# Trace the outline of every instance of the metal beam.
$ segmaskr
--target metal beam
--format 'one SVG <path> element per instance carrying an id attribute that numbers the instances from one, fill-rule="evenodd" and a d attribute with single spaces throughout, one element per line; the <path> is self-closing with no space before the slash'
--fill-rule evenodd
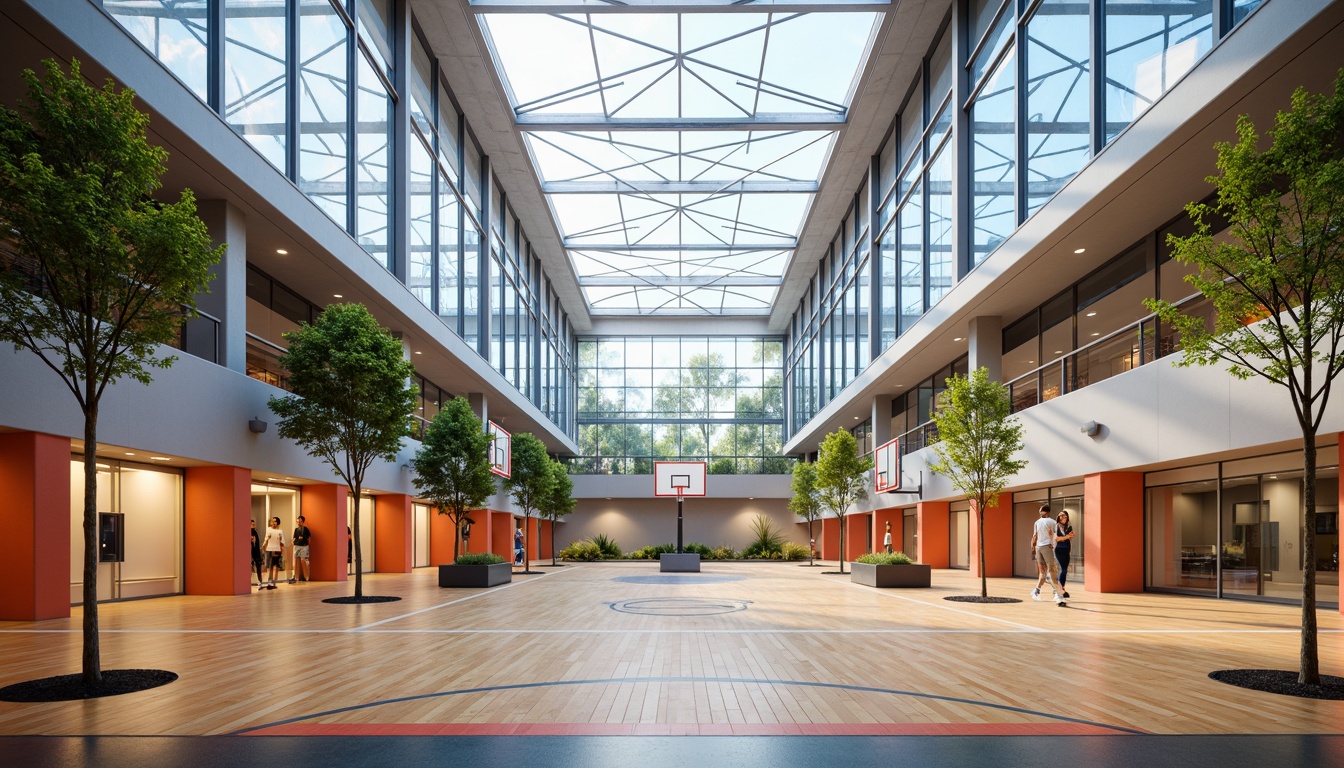
<path id="1" fill-rule="evenodd" d="M 515 13 L 550 14 L 713 13 L 828 13 L 851 12 L 882 12 L 894 10 L 898 0 L 842 0 L 832 3 L 815 0 L 772 0 L 760 3 L 737 0 L 676 0 L 664 3 L 657 0 L 624 0 L 620 2 L 611 2 L 572 0 L 472 0 L 466 5 L 469 12 L 475 14 Z"/>
<path id="2" fill-rule="evenodd" d="M 769 308 L 718 308 L 712 309 L 684 308 L 666 308 L 654 310 L 638 308 L 605 309 L 589 307 L 589 313 L 594 316 L 608 317 L 675 316 L 702 317 L 755 316 L 763 317 L 769 314 Z"/>
<path id="3" fill-rule="evenodd" d="M 605 118 L 599 115 L 585 114 L 545 114 L 530 113 L 515 116 L 514 125 L 519 130 L 575 131 L 584 132 L 629 131 L 832 131 L 841 129 L 847 124 L 845 115 L 830 113 L 771 113 L 755 117 L 695 118 Z"/>
<path id="4" fill-rule="evenodd" d="M 782 283 L 782 277 L 764 276 L 722 275 L 668 276 L 643 276 L 626 275 L 617 277 L 578 277 L 580 286 L 602 286 L 655 287 L 678 286 L 694 287 L 705 286 L 742 286 L 775 287 Z"/>
<path id="5" fill-rule="evenodd" d="M 807 181 L 677 181 L 641 180 L 637 181 L 578 181 L 542 182 L 541 187 L 543 194 L 705 194 L 738 193 L 769 194 L 776 193 L 815 193 L 819 188 L 819 183 Z"/>
<path id="6" fill-rule="evenodd" d="M 600 244 L 583 244 L 567 239 L 562 242 L 567 250 L 586 252 L 601 252 L 633 255 L 644 252 L 717 252 L 727 255 L 765 251 L 789 251 L 795 248 L 796 242 L 791 240 L 788 244 L 750 244 L 726 246 L 721 244 L 666 244 L 632 245 L 624 243 Z"/>

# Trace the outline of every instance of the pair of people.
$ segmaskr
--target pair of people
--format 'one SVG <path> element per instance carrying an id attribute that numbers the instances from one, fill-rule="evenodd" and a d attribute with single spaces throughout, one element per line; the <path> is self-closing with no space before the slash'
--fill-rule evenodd
<path id="1" fill-rule="evenodd" d="M 272 517 L 264 538 L 259 546 L 254 521 L 252 535 L 253 559 L 257 569 L 259 588 L 271 590 L 276 589 L 277 572 L 284 571 L 284 536 L 280 526 L 280 517 Z M 299 515 L 293 537 L 295 579 L 305 582 L 310 579 L 310 545 L 311 531 L 306 525 L 305 517 Z M 269 569 L 269 582 L 262 584 L 261 566 L 259 549 L 265 549 L 266 565 Z"/>
<path id="2" fill-rule="evenodd" d="M 1039 517 L 1034 525 L 1031 540 L 1031 548 L 1038 572 L 1038 582 L 1031 592 L 1033 600 L 1040 600 L 1040 589 L 1048 580 L 1054 594 L 1054 602 L 1061 603 L 1070 596 L 1065 587 L 1066 575 L 1074 532 L 1067 512 L 1060 512 L 1057 518 L 1051 520 L 1049 505 L 1042 505 L 1039 510 Z"/>

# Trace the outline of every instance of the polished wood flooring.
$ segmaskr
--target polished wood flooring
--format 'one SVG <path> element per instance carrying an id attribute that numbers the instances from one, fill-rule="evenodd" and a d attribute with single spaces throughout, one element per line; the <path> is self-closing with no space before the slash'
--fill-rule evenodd
<path id="1" fill-rule="evenodd" d="M 1053 733 L 1339 733 L 1344 722 L 1344 702 L 1304 700 L 1231 688 L 1206 677 L 1217 668 L 1296 668 L 1300 610 L 1290 606 L 1154 594 L 1091 594 L 1075 588 L 1068 608 L 1028 599 L 1028 579 L 991 579 L 990 594 L 1025 599 L 1019 604 L 985 605 L 945 602 L 944 595 L 978 594 L 978 582 L 964 572 L 935 571 L 931 590 L 877 590 L 852 584 L 825 566 L 705 563 L 701 574 L 659 574 L 655 564 L 574 564 L 515 577 L 512 584 L 487 590 L 439 589 L 435 570 L 365 577 L 366 593 L 402 596 L 399 602 L 354 606 L 319 602 L 352 591 L 350 584 L 302 584 L 239 597 L 173 597 L 101 606 L 103 667 L 167 669 L 181 674 L 177 682 L 155 690 L 91 701 L 45 704 L 0 703 L 0 734 L 179 735 L 238 733 Z M 0 685 L 79 670 L 79 609 L 70 619 L 34 623 L 0 622 Z M 1321 671 L 1344 675 L 1344 622 L 1334 609 L 1319 611 Z"/>

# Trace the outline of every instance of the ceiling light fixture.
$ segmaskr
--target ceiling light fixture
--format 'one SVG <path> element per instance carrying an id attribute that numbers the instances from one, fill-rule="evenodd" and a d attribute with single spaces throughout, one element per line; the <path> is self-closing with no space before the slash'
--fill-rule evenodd
<path id="1" fill-rule="evenodd" d="M 415 351 L 414 354 L 417 355 L 421 355 L 424 353 L 421 351 Z"/>
<path id="2" fill-rule="evenodd" d="M 1081 254 L 1085 252 L 1087 248 L 1078 248 L 1073 251 L 1074 254 Z"/>
<path id="3" fill-rule="evenodd" d="M 954 337 L 954 341 L 957 342 L 963 341 L 965 337 Z"/>
<path id="4" fill-rule="evenodd" d="M 1100 333 L 1098 332 L 1095 332 L 1091 333 L 1092 338 L 1093 337 L 1096 337 L 1100 335 Z"/>
<path id="5" fill-rule="evenodd" d="M 343 295 L 341 294 L 333 294 L 333 297 L 339 299 L 343 298 Z"/>
<path id="6" fill-rule="evenodd" d="M 278 249 L 277 248 L 276 253 L 280 255 L 287 255 L 288 251 L 285 249 Z"/>
<path id="7" fill-rule="evenodd" d="M 169 457 L 150 457 L 150 461 L 169 461 L 172 459 Z"/>

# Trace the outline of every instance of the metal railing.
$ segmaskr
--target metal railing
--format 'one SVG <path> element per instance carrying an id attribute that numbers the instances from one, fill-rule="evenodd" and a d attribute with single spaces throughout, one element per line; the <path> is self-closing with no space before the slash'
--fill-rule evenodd
<path id="1" fill-rule="evenodd" d="M 247 331 L 246 356 L 246 373 L 250 377 L 288 391 L 290 390 L 286 376 L 279 362 L 279 357 L 288 350 Z"/>
<path id="2" fill-rule="evenodd" d="M 218 318 L 198 310 L 196 316 L 187 318 L 180 328 L 178 337 L 171 346 L 185 353 L 216 364 L 220 363 L 219 348 L 219 329 L 221 322 Z"/>

